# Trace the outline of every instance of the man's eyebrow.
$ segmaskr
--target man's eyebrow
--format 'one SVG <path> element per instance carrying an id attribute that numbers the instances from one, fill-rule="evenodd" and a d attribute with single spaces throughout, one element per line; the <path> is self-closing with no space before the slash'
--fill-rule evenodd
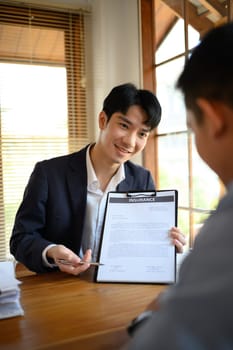
<path id="1" fill-rule="evenodd" d="M 119 115 L 119 119 L 120 119 L 131 125 L 134 124 L 126 117 L 128 116 L 123 115 Z M 149 127 L 142 127 L 141 131 L 142 130 L 144 132 L 145 132 L 149 133 L 151 130 L 151 128 Z"/>
<path id="2" fill-rule="evenodd" d="M 119 114 L 118 118 L 128 123 L 128 124 L 132 124 L 132 122 L 126 117 L 128 116 L 120 115 Z"/>

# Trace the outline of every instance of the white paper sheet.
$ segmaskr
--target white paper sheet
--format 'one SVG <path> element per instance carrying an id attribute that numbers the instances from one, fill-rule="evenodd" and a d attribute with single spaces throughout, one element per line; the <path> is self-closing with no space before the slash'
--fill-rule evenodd
<path id="1" fill-rule="evenodd" d="M 0 319 L 24 315 L 24 311 L 21 306 L 20 301 L 20 290 L 19 286 L 21 282 L 15 278 L 14 262 L 10 261 L 6 261 L 4 262 L 0 262 Z"/>
<path id="2" fill-rule="evenodd" d="M 128 193 L 110 192 L 108 196 L 99 260 L 104 266 L 99 266 L 95 277 L 97 282 L 123 282 L 146 283 L 173 283 L 175 280 L 175 249 L 170 240 L 169 235 L 169 231 L 172 226 L 176 225 L 177 209 L 177 190 L 163 191 L 152 192 Z"/>

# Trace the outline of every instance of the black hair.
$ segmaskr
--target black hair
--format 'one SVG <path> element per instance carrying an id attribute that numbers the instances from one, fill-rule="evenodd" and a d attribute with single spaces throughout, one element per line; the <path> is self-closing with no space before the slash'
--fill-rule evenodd
<path id="1" fill-rule="evenodd" d="M 148 118 L 145 123 L 147 125 L 151 128 L 151 130 L 158 126 L 161 119 L 161 107 L 159 102 L 155 95 L 151 91 L 141 89 L 137 89 L 136 86 L 130 83 L 126 83 L 113 88 L 108 95 L 104 100 L 103 105 L 103 110 L 106 114 L 109 121 L 113 113 L 120 112 L 126 114 L 128 110 L 131 106 L 136 105 L 140 106 L 145 112 Z"/>
<path id="2" fill-rule="evenodd" d="M 196 102 L 197 98 L 202 97 L 211 100 L 215 100 L 222 101 L 233 108 L 233 22 L 212 29 L 212 30 L 207 33 L 193 51 L 190 57 L 187 61 L 181 74 L 177 82 L 177 87 L 180 88 L 184 95 L 186 107 L 194 111 L 195 115 L 201 120 L 201 114 Z"/>

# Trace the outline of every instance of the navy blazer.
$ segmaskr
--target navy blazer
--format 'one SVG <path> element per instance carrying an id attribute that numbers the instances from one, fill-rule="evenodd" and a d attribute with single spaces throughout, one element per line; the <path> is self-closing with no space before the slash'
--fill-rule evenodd
<path id="1" fill-rule="evenodd" d="M 58 244 L 63 244 L 77 254 L 79 254 L 82 240 L 87 194 L 87 180 L 86 157 L 87 146 L 84 149 L 72 154 L 38 162 L 35 166 L 25 190 L 22 202 L 17 212 L 13 229 L 10 241 L 10 250 L 18 262 L 22 263 L 31 270 L 37 272 L 45 272 L 51 270 L 51 268 L 44 266 L 42 259 L 42 252 L 46 246 L 53 243 Z M 117 191 L 150 190 L 154 190 L 154 184 L 150 172 L 142 167 L 134 164 L 129 161 L 124 164 L 125 170 L 125 179 L 117 186 Z"/>

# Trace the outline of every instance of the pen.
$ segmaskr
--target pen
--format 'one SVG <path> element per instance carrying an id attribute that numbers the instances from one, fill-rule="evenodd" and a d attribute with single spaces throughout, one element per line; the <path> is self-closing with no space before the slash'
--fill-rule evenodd
<path id="1" fill-rule="evenodd" d="M 93 262 L 81 261 L 77 264 L 83 265 L 86 264 L 90 264 L 92 266 L 101 266 L 105 264 L 98 262 Z M 60 264 L 67 265 L 73 265 L 72 263 L 64 259 L 58 259 L 58 263 Z"/>

